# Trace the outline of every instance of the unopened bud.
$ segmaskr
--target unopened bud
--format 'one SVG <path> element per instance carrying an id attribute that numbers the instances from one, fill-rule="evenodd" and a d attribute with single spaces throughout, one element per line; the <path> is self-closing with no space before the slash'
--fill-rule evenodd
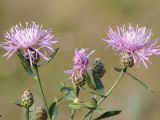
<path id="1" fill-rule="evenodd" d="M 35 120 L 47 120 L 48 116 L 47 118 L 47 111 L 42 107 L 40 106 L 36 108 L 36 111 Z"/>
<path id="2" fill-rule="evenodd" d="M 134 60 L 132 56 L 131 57 L 130 53 L 124 53 L 121 58 L 121 63 L 124 67 L 129 68 L 127 67 L 132 67 L 134 64 Z"/>
<path id="3" fill-rule="evenodd" d="M 74 103 L 79 103 L 80 101 L 80 97 L 79 99 L 78 97 L 74 99 L 73 102 Z"/>
<path id="4" fill-rule="evenodd" d="M 106 71 L 104 67 L 104 65 L 101 60 L 100 58 L 96 58 L 93 64 L 92 71 L 92 72 L 96 72 L 96 74 L 98 74 L 100 78 L 104 76 L 102 75 L 104 75 Z"/>
<path id="5" fill-rule="evenodd" d="M 21 104 L 25 107 L 27 108 L 31 107 L 34 101 L 34 99 L 32 94 L 28 88 L 27 90 L 25 90 L 22 96 Z"/>

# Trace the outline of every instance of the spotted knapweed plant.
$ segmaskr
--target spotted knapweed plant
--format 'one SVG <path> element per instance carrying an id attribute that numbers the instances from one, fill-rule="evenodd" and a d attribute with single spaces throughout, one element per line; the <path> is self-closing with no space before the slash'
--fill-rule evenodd
<path id="1" fill-rule="evenodd" d="M 31 108 L 35 102 L 34 97 L 30 89 L 25 90 L 20 103 L 14 103 L 18 106 L 25 108 L 26 112 L 26 120 L 56 120 L 58 113 L 61 114 L 59 107 L 63 101 L 68 101 L 68 106 L 71 110 L 69 119 L 73 120 L 77 111 L 81 109 L 86 109 L 89 111 L 83 114 L 79 119 L 84 120 L 98 120 L 109 117 L 117 115 L 122 111 L 118 110 L 106 111 L 101 105 L 111 94 L 125 74 L 128 75 L 139 83 L 149 91 L 153 92 L 153 90 L 142 81 L 137 78 L 128 72 L 127 70 L 132 68 L 136 64 L 141 65 L 139 64 L 143 63 L 147 69 L 147 65 L 146 62 L 152 63 L 148 58 L 152 55 L 160 55 L 159 39 L 151 40 L 151 36 L 152 34 L 151 30 L 144 27 L 138 27 L 138 24 L 135 28 L 130 25 L 130 23 L 128 27 L 123 26 L 118 28 L 114 31 L 111 27 L 107 33 L 107 37 L 103 40 L 107 43 L 107 47 L 112 47 L 113 51 L 118 55 L 121 56 L 120 60 L 121 66 L 112 68 L 116 71 L 120 73 L 109 90 L 107 92 L 101 79 L 104 75 L 106 71 L 104 64 L 100 58 L 95 58 L 95 59 L 91 67 L 89 67 L 89 63 L 91 63 L 92 55 L 96 51 L 84 48 L 80 49 L 75 48 L 73 59 L 73 65 L 71 70 L 65 70 L 64 73 L 66 74 L 70 74 L 70 78 L 69 78 L 72 83 L 73 84 L 69 85 L 63 82 L 60 91 L 62 92 L 62 96 L 58 97 L 55 97 L 53 103 L 49 104 L 48 103 L 45 96 L 42 85 L 39 72 L 39 68 L 44 65 L 48 64 L 54 57 L 60 48 L 53 47 L 58 41 L 56 37 L 52 33 L 52 29 L 44 29 L 39 25 L 33 22 L 32 24 L 26 23 L 25 27 L 20 24 L 12 27 L 9 32 L 6 32 L 4 36 L 4 40 L 0 45 L 6 52 L 3 56 L 8 58 L 7 59 L 11 58 L 13 54 L 17 54 L 26 72 L 30 74 L 33 78 L 37 80 L 40 90 L 44 104 L 44 105 L 39 106 L 34 110 L 31 110 Z M 79 96 L 82 90 L 86 95 L 89 93 L 90 101 L 85 101 Z M 94 113 L 100 114 L 99 116 L 95 117 Z M 33 111 L 34 115 L 29 113 Z"/>

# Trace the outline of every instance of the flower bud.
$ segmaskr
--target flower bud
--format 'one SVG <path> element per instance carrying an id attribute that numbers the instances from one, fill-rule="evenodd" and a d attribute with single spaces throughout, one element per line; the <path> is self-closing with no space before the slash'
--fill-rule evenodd
<path id="1" fill-rule="evenodd" d="M 21 104 L 25 107 L 27 108 L 31 107 L 34 102 L 34 99 L 32 94 L 28 88 L 27 90 L 25 90 L 22 96 Z"/>
<path id="2" fill-rule="evenodd" d="M 78 97 L 74 99 L 73 102 L 74 103 L 79 103 L 80 101 L 80 97 L 79 99 Z"/>
<path id="3" fill-rule="evenodd" d="M 42 107 L 40 106 L 36 108 L 36 111 L 35 120 L 47 120 L 48 116 L 47 118 L 47 111 Z"/>
<path id="4" fill-rule="evenodd" d="M 72 76 L 72 81 L 75 86 L 80 87 L 84 86 L 86 82 L 85 76 L 84 76 L 82 71 L 81 73 L 78 69 Z"/>
<path id="5" fill-rule="evenodd" d="M 100 78 L 104 76 L 102 75 L 104 75 L 106 71 L 104 67 L 104 65 L 100 59 L 101 58 L 96 58 L 93 64 L 92 71 L 92 72 L 96 72 L 96 74 L 98 74 Z"/>
<path id="6" fill-rule="evenodd" d="M 132 56 L 131 57 L 130 53 L 124 53 L 121 58 L 121 63 L 124 67 L 129 68 L 127 67 L 132 67 L 134 64 L 134 60 Z"/>

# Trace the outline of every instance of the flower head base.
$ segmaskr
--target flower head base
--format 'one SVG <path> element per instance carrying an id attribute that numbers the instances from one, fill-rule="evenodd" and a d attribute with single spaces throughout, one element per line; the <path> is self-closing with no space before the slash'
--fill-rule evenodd
<path id="1" fill-rule="evenodd" d="M 54 52 L 52 45 L 57 42 L 57 41 L 54 35 L 50 34 L 52 33 L 52 30 L 48 29 L 44 30 L 43 31 L 42 26 L 38 25 L 37 24 L 33 22 L 34 23 L 30 24 L 26 23 L 26 26 L 24 27 L 23 28 L 21 24 L 11 27 L 10 32 L 6 32 L 4 38 L 5 38 L 5 42 L 1 43 L 0 46 L 4 48 L 7 52 L 3 55 L 5 56 L 8 58 L 9 58 L 20 48 L 24 50 L 24 55 L 29 61 L 31 66 L 34 64 L 32 63 L 39 61 L 40 57 L 41 57 L 46 60 L 48 60 L 48 53 L 46 52 L 50 52 L 50 53 Z"/>
<path id="2" fill-rule="evenodd" d="M 23 95 L 22 96 L 21 104 L 25 107 L 27 108 L 31 107 L 34 102 L 34 99 L 32 94 L 28 88 L 27 90 L 25 90 Z"/>
<path id="3" fill-rule="evenodd" d="M 74 71 L 76 72 L 73 72 L 71 77 L 72 81 L 75 86 L 80 87 L 84 86 L 86 82 L 86 79 L 84 75 L 84 71 L 80 72 L 82 71 L 76 70 Z"/>
<path id="4" fill-rule="evenodd" d="M 128 53 L 124 53 L 121 58 L 121 61 L 120 61 L 122 65 L 123 66 L 127 68 L 132 68 L 130 67 L 134 66 L 134 60 L 132 56 Z"/>
<path id="5" fill-rule="evenodd" d="M 151 30 L 150 30 L 145 27 L 140 27 L 139 29 L 138 24 L 136 28 L 134 28 L 130 25 L 126 28 L 125 26 L 121 27 L 117 27 L 117 31 L 113 31 L 110 27 L 110 31 L 109 29 L 108 34 L 109 40 L 105 39 L 104 41 L 106 41 L 109 45 L 107 46 L 111 46 L 116 53 L 120 55 L 127 53 L 130 55 L 131 58 L 132 56 L 135 64 L 138 60 L 138 62 L 142 62 L 145 66 L 147 69 L 146 61 L 150 62 L 148 57 L 154 54 L 160 55 L 160 49 L 158 45 L 157 47 L 157 43 L 160 41 L 157 39 L 153 41 L 150 40 L 151 34 L 152 36 Z"/>
<path id="6" fill-rule="evenodd" d="M 85 85 L 86 81 L 84 74 L 84 73 L 87 68 L 89 61 L 90 54 L 91 56 L 94 52 L 94 50 L 92 51 L 88 54 L 86 54 L 86 50 L 88 49 L 82 49 L 78 51 L 79 50 L 75 49 L 75 55 L 73 61 L 74 61 L 74 65 L 72 70 L 69 70 L 63 71 L 67 74 L 71 74 L 71 78 L 74 85 L 79 86 L 77 87 Z"/>

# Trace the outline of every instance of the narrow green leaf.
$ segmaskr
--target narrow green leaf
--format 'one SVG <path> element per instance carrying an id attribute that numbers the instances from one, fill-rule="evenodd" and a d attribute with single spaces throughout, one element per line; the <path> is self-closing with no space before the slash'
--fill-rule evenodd
<path id="1" fill-rule="evenodd" d="M 93 83 L 92 82 L 90 77 L 87 71 L 84 73 L 84 74 L 86 78 L 87 82 L 87 83 L 89 87 L 90 88 L 94 90 L 96 90 L 96 89 Z"/>
<path id="2" fill-rule="evenodd" d="M 59 49 L 60 48 L 56 48 L 52 54 L 50 56 L 50 62 L 53 58 L 57 53 Z"/>
<path id="3" fill-rule="evenodd" d="M 153 93 L 155 92 L 147 85 L 142 81 L 135 77 L 131 74 L 127 72 L 125 73 L 130 76 L 139 83 L 146 89 Z"/>
<path id="4" fill-rule="evenodd" d="M 18 106 L 19 107 L 24 107 L 24 106 L 18 103 L 12 103 Z"/>
<path id="5" fill-rule="evenodd" d="M 49 114 L 52 119 L 53 120 L 55 120 L 56 117 L 58 112 L 58 106 L 65 98 L 65 96 L 63 96 L 59 98 L 55 98 L 55 101 L 50 105 L 49 110 Z"/>
<path id="6" fill-rule="evenodd" d="M 97 100 L 95 98 L 91 98 L 91 102 L 87 102 L 73 103 L 72 106 L 73 104 L 77 106 L 75 107 L 86 108 L 87 108 L 91 110 L 95 110 L 97 107 Z"/>
<path id="7" fill-rule="evenodd" d="M 97 106 L 97 101 L 94 97 L 92 99 L 91 97 L 91 102 L 96 108 Z"/>
<path id="8" fill-rule="evenodd" d="M 96 108 L 96 110 L 94 112 L 101 114 L 104 114 L 106 111 L 107 113 L 107 111 L 101 108 Z"/>
<path id="9" fill-rule="evenodd" d="M 105 97 L 105 95 L 103 95 L 95 91 L 96 92 L 86 90 L 84 87 L 80 87 L 83 88 L 81 89 L 89 93 L 100 96 L 101 97 Z"/>
<path id="10" fill-rule="evenodd" d="M 93 102 L 84 102 L 86 103 L 82 102 L 78 102 L 80 103 L 70 103 L 69 106 L 72 110 L 73 109 L 77 110 L 82 108 L 86 108 L 91 110 L 95 110 L 97 106 L 98 105 L 91 103 Z"/>
<path id="11" fill-rule="evenodd" d="M 58 108 L 57 101 L 56 101 L 52 103 L 49 108 L 49 114 L 52 119 L 53 120 L 55 119 L 58 111 Z"/>
<path id="12" fill-rule="evenodd" d="M 114 70 L 118 72 L 121 72 L 123 69 L 120 67 L 113 67 L 113 71 Z"/>
<path id="13" fill-rule="evenodd" d="M 65 96 L 65 99 L 71 101 L 72 101 L 77 97 L 73 94 L 69 94 Z"/>
<path id="14" fill-rule="evenodd" d="M 25 58 L 23 55 L 23 53 L 24 55 L 23 50 L 19 49 L 18 50 L 17 54 L 20 59 L 21 62 L 23 67 L 24 67 L 25 71 L 31 75 L 31 76 L 35 76 L 34 75 L 33 71 L 29 63 Z"/>
<path id="15" fill-rule="evenodd" d="M 22 65 L 26 71 L 27 72 L 32 76 L 34 76 L 34 74 L 30 66 L 26 65 L 25 63 L 21 61 Z"/>
<path id="16" fill-rule="evenodd" d="M 86 102 L 85 104 L 84 102 L 85 108 L 87 108 L 91 110 L 95 110 L 97 106 L 97 105 L 91 102 L 90 104 L 90 102 Z"/>
<path id="17" fill-rule="evenodd" d="M 96 91 L 101 94 L 104 94 L 104 86 L 99 76 L 96 72 L 97 71 L 92 71 L 92 75 L 94 80 L 94 82 L 96 86 Z"/>
<path id="18" fill-rule="evenodd" d="M 22 49 L 18 49 L 18 50 L 17 54 L 21 61 L 26 64 L 29 65 L 29 63 L 25 58 L 23 55 L 24 55 L 23 50 Z"/>
<path id="19" fill-rule="evenodd" d="M 56 101 L 52 103 L 49 108 L 49 114 L 51 118 L 52 116 L 52 114 L 56 106 L 57 101 L 56 103 Z"/>
<path id="20" fill-rule="evenodd" d="M 73 109 L 77 110 L 83 108 L 87 107 L 86 106 L 84 103 L 78 102 L 80 103 L 70 103 L 69 106 L 72 110 Z"/>
<path id="21" fill-rule="evenodd" d="M 56 48 L 53 53 L 49 56 L 49 60 L 44 62 L 45 63 L 43 63 L 37 66 L 39 66 L 40 67 L 49 63 L 50 63 L 57 53 L 59 49 L 60 48 Z"/>
<path id="22" fill-rule="evenodd" d="M 65 98 L 65 96 L 63 96 L 57 99 L 57 105 L 61 103 Z"/>
<path id="23" fill-rule="evenodd" d="M 106 118 L 117 115 L 122 111 L 109 111 L 107 112 L 106 112 L 102 114 L 98 117 L 95 119 L 93 120 L 98 120 Z"/>
<path id="24" fill-rule="evenodd" d="M 58 113 L 58 105 L 56 105 L 52 114 L 52 118 L 51 116 L 52 120 L 55 120 Z"/>
<path id="25" fill-rule="evenodd" d="M 74 91 L 75 88 L 66 86 L 63 86 L 60 90 L 63 94 L 64 92 L 65 98 L 65 99 L 70 100 L 74 100 L 75 97 L 76 99 L 76 97 L 73 91 Z"/>
<path id="26" fill-rule="evenodd" d="M 74 89 L 75 88 L 71 87 L 64 86 L 59 90 L 65 94 L 69 94 L 70 92 L 74 90 Z"/>

